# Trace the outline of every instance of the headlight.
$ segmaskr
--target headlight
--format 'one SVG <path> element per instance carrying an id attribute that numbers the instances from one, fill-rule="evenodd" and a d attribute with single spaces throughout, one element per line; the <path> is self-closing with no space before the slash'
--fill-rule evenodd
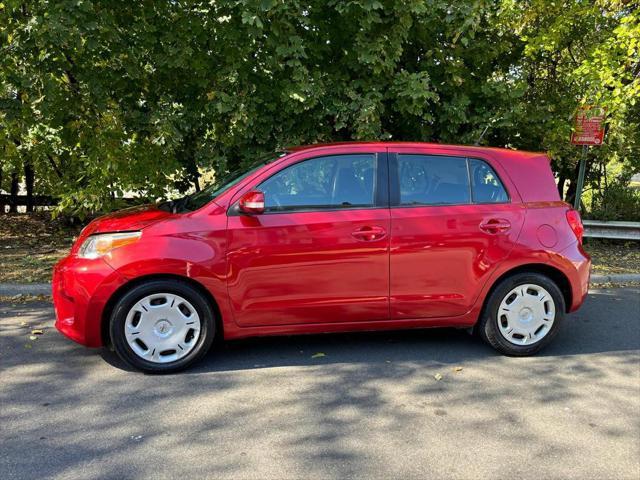
<path id="1" fill-rule="evenodd" d="M 138 241 L 141 235 L 141 231 L 136 231 L 134 232 L 126 232 L 102 234 L 93 235 L 87 238 L 83 243 L 78 252 L 78 257 L 89 259 L 94 259 L 105 255 L 114 249 Z"/>

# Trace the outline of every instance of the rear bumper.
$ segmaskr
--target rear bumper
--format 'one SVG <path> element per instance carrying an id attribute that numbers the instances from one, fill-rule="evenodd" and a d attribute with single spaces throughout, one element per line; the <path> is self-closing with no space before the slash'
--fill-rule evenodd
<path id="1" fill-rule="evenodd" d="M 52 290 L 56 321 L 55 326 L 62 334 L 79 343 L 91 347 L 97 347 L 102 346 L 101 324 L 102 314 L 106 303 L 113 294 L 126 280 L 101 259 L 81 259 L 74 256 L 68 256 L 60 261 L 54 268 L 52 283 Z"/>
<path id="2" fill-rule="evenodd" d="M 565 267 L 563 270 L 567 276 L 570 282 L 572 302 L 567 306 L 569 312 L 576 311 L 582 305 L 588 294 L 590 277 L 591 259 L 589 255 L 585 252 L 581 244 L 577 241 L 563 250 L 560 254 L 564 258 Z"/>

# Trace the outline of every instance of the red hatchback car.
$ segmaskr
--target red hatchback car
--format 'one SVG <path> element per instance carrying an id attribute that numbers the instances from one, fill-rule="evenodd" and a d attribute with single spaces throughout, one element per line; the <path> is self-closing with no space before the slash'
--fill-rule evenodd
<path id="1" fill-rule="evenodd" d="M 190 366 L 207 352 L 216 337 L 227 339 L 269 335 L 435 327 L 473 328 L 490 345 L 506 355 L 533 355 L 552 340 L 566 314 L 580 307 L 588 291 L 590 259 L 581 246 L 583 228 L 578 213 L 560 200 L 547 157 L 543 154 L 488 148 L 434 144 L 369 142 L 296 147 L 244 171 L 231 174 L 202 191 L 176 201 L 125 210 L 95 220 L 85 228 L 70 252 L 54 269 L 53 290 L 58 330 L 72 339 L 91 348 L 110 344 L 124 361 L 146 372 L 171 372 Z"/>

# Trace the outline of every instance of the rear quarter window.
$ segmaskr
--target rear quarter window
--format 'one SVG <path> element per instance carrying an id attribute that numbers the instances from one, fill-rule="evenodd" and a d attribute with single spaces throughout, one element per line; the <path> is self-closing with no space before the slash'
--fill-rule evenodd
<path id="1" fill-rule="evenodd" d="M 469 173 L 471 181 L 472 199 L 474 203 L 503 203 L 509 201 L 509 197 L 505 188 L 498 176 L 491 166 L 482 160 L 474 159 L 468 159 L 469 165 Z"/>

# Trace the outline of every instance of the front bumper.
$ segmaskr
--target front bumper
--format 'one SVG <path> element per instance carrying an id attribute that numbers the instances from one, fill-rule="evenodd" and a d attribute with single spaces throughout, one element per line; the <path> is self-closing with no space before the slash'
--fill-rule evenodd
<path id="1" fill-rule="evenodd" d="M 62 334 L 75 341 L 86 346 L 93 347 L 102 346 L 101 322 L 104 308 L 109 299 L 118 288 L 125 283 L 125 279 L 102 259 L 83 259 L 70 255 L 59 262 L 54 268 L 52 283 L 52 290 L 56 320 L 55 326 Z"/>

